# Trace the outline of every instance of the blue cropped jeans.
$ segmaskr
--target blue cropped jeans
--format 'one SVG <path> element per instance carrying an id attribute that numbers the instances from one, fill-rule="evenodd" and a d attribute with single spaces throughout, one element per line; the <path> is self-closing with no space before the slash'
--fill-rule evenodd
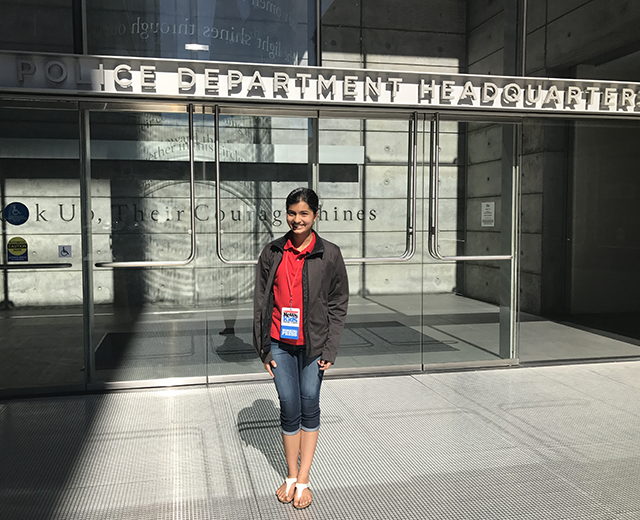
<path id="1" fill-rule="evenodd" d="M 312 358 L 306 355 L 306 346 L 294 346 L 272 340 L 271 351 L 274 360 L 277 366 L 272 369 L 274 380 L 280 401 L 282 433 L 286 435 L 296 435 L 301 429 L 308 432 L 318 431 L 320 424 L 320 415 L 319 396 L 323 373 L 318 364 L 320 356 Z"/>

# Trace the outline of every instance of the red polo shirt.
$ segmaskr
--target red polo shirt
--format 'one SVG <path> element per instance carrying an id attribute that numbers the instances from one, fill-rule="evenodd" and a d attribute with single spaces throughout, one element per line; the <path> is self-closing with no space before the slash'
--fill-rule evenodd
<path id="1" fill-rule="evenodd" d="M 315 234 L 311 233 L 312 239 L 309 245 L 301 251 L 296 250 L 289 239 L 284 248 L 283 258 L 278 267 L 274 283 L 274 306 L 272 318 L 271 337 L 291 345 L 305 345 L 303 326 L 303 304 L 302 271 L 306 256 L 312 251 L 315 244 Z M 289 339 L 280 339 L 281 307 L 291 307 L 300 309 L 300 328 L 298 340 Z"/>

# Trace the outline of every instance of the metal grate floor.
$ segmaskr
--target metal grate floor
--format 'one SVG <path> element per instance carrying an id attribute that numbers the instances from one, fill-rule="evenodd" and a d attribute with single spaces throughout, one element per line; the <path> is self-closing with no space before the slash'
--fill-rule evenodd
<path id="1" fill-rule="evenodd" d="M 124 392 L 96 395 L 0 401 L 0 520 L 280 519 L 435 519 L 628 520 L 640 518 L 640 362 L 616 363 L 325 381 L 322 394 L 323 426 L 312 473 L 313 505 L 303 512 L 279 503 L 273 494 L 285 472 L 279 429 L 275 389 L 269 383 Z"/>

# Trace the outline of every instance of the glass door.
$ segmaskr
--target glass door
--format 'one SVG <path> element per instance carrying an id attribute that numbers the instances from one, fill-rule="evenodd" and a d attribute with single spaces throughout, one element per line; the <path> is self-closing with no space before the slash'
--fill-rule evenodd
<path id="1" fill-rule="evenodd" d="M 512 256 L 515 155 L 494 157 L 495 149 L 502 154 L 508 138 L 513 138 L 515 125 L 424 121 L 416 114 L 305 112 L 299 110 L 214 107 L 205 110 L 201 128 L 196 122 L 196 212 L 198 237 L 196 306 L 207 315 L 207 370 L 209 381 L 266 376 L 252 346 L 252 304 L 255 262 L 264 244 L 287 232 L 284 201 L 291 189 L 305 184 L 317 190 L 322 203 L 316 229 L 321 236 L 340 245 L 348 267 L 351 297 L 347 323 L 334 373 L 407 369 L 442 363 L 511 363 L 514 333 Z M 491 187 L 476 185 L 480 175 L 488 176 Z M 433 159 L 435 168 L 429 168 L 433 149 L 445 151 Z M 441 186 L 439 193 L 430 192 L 431 186 Z"/>
<path id="2" fill-rule="evenodd" d="M 205 189 L 215 191 L 215 199 L 207 193 L 207 209 L 219 208 L 215 216 L 215 237 L 205 241 L 215 245 L 215 254 L 206 254 L 206 260 L 215 290 L 206 296 L 209 300 L 209 380 L 239 377 L 251 372 L 266 375 L 252 347 L 252 303 L 256 261 L 263 247 L 270 241 L 286 233 L 285 200 L 289 192 L 300 186 L 312 186 L 320 196 L 321 206 L 315 228 L 322 237 L 339 245 L 348 267 L 351 297 L 347 323 L 341 342 L 339 358 L 334 373 L 368 370 L 397 370 L 399 366 L 419 368 L 421 341 L 419 308 L 421 267 L 419 258 L 415 258 L 417 235 L 418 132 L 414 115 L 320 113 L 281 109 L 265 111 L 213 106 L 211 118 L 219 160 L 215 165 L 206 164 Z M 205 128 L 209 128 L 209 119 L 205 115 Z"/>
<path id="3" fill-rule="evenodd" d="M 128 385 L 169 384 L 178 377 L 181 383 L 205 381 L 207 329 L 206 310 L 198 307 L 197 294 L 208 290 L 201 287 L 196 257 L 198 212 L 195 187 L 196 150 L 205 143 L 198 143 L 194 134 L 197 118 L 202 124 L 202 114 L 196 116 L 194 106 L 120 107 L 105 105 L 88 110 L 89 162 L 92 188 L 93 294 L 93 335 L 91 349 L 91 383 Z"/>
<path id="4" fill-rule="evenodd" d="M 486 121 L 443 120 L 437 114 L 431 117 L 430 127 L 423 136 L 430 149 L 428 170 L 425 175 L 424 249 L 422 310 L 423 334 L 432 339 L 423 346 L 423 364 L 427 366 L 441 364 L 486 365 L 516 362 L 514 350 L 515 346 L 516 236 L 518 209 L 517 124 Z"/>
<path id="5" fill-rule="evenodd" d="M 418 139 L 418 119 L 416 114 L 348 113 L 327 112 L 319 114 L 316 152 L 318 159 L 316 186 L 324 204 L 316 228 L 322 236 L 340 246 L 347 265 L 351 295 L 347 321 L 341 343 L 335 371 L 371 370 L 376 371 L 420 368 L 422 346 L 426 342 L 421 330 L 420 304 L 422 281 L 422 256 L 419 252 L 418 213 L 418 193 L 422 183 L 418 170 L 418 163 L 423 155 L 422 143 Z"/>
<path id="6" fill-rule="evenodd" d="M 202 131 L 215 146 L 203 168 L 202 194 L 207 213 L 207 227 L 202 239 L 207 243 L 206 253 L 199 255 L 198 263 L 205 268 L 210 291 L 199 291 L 198 298 L 208 309 L 209 339 L 208 372 L 210 381 L 246 378 L 246 374 L 268 377 L 254 349 L 252 336 L 255 266 L 262 248 L 269 242 L 287 232 L 285 198 L 294 187 L 307 185 L 309 181 L 310 114 L 297 110 L 257 110 L 253 108 L 211 107 L 207 109 Z"/>

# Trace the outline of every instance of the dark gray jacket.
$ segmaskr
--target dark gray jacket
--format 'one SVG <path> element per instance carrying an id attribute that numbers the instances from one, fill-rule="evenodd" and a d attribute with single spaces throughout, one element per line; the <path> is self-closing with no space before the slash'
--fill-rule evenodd
<path id="1" fill-rule="evenodd" d="M 339 342 L 345 323 L 349 294 L 347 272 L 339 247 L 330 242 L 323 240 L 316 233 L 316 241 L 313 249 L 304 260 L 302 275 L 303 297 L 303 328 L 308 356 L 315 357 L 320 355 L 321 359 L 334 363 L 336 358 Z M 274 301 L 273 286 L 277 269 L 282 259 L 285 245 L 290 234 L 288 234 L 266 245 L 259 258 L 256 270 L 256 279 L 254 299 L 254 316 L 253 339 L 255 348 L 263 363 L 268 363 L 273 359 L 270 351 L 272 318 Z"/>

